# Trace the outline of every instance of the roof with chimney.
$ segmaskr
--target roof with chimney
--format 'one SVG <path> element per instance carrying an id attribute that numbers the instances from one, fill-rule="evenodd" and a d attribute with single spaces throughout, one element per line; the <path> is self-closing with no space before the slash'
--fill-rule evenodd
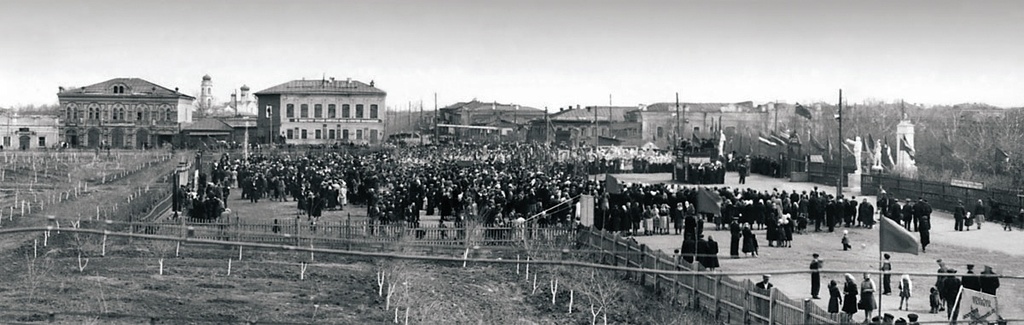
<path id="1" fill-rule="evenodd" d="M 483 110 L 506 111 L 514 111 L 538 113 L 542 113 L 543 110 L 536 108 L 514 104 L 505 104 L 494 102 L 484 102 L 474 99 L 467 102 L 459 102 L 442 108 L 439 110 L 463 110 L 474 111 Z"/>
<path id="2" fill-rule="evenodd" d="M 57 97 L 68 96 L 109 96 L 144 97 L 148 96 L 153 97 L 177 97 L 190 99 L 194 99 L 194 97 L 181 93 L 175 90 L 164 87 L 140 78 L 116 78 L 83 87 L 65 89 L 61 87 Z M 115 92 L 115 86 L 124 86 L 124 93 Z"/>
<path id="3" fill-rule="evenodd" d="M 386 95 L 385 91 L 375 87 L 373 81 L 368 84 L 355 80 L 350 79 L 342 80 L 331 79 L 311 80 L 294 80 L 287 82 L 256 92 L 255 95 L 306 94 L 322 94 L 345 95 Z"/>

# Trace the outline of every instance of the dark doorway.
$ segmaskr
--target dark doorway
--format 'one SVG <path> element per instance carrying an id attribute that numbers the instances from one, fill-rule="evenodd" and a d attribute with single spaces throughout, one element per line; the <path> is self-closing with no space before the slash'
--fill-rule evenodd
<path id="1" fill-rule="evenodd" d="M 31 139 L 28 135 L 23 135 L 19 137 L 19 149 L 22 150 L 28 150 L 30 146 Z"/>
<path id="2" fill-rule="evenodd" d="M 96 128 L 93 128 L 88 131 L 87 137 L 88 147 L 91 148 L 98 148 L 100 145 L 100 130 Z"/>
<path id="3" fill-rule="evenodd" d="M 124 138 L 124 128 L 114 128 L 111 132 L 111 148 L 120 148 L 124 147 L 125 143 Z"/>
<path id="4" fill-rule="evenodd" d="M 136 131 L 135 142 L 135 149 L 145 149 L 149 144 L 150 140 L 150 136 L 148 131 L 144 129 L 140 129 Z"/>

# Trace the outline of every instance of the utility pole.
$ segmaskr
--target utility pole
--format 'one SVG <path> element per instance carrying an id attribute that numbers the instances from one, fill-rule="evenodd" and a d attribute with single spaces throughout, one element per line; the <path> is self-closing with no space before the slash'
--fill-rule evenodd
<path id="1" fill-rule="evenodd" d="M 594 141 L 594 145 L 595 151 L 598 146 L 597 130 L 598 120 L 598 109 L 595 105 L 594 109 L 594 122 L 593 133 L 592 133 Z"/>
<path id="2" fill-rule="evenodd" d="M 676 123 L 672 141 L 673 155 L 676 159 L 680 158 L 675 156 L 678 151 L 679 138 L 680 116 L 680 111 L 678 91 L 677 93 L 676 91 L 675 96 Z M 673 180 L 678 180 L 677 169 L 674 161 L 672 165 L 673 176 Z"/>
<path id="3" fill-rule="evenodd" d="M 419 136 L 420 140 L 420 145 L 423 146 L 424 144 L 424 138 L 422 133 L 423 115 L 423 107 L 422 98 L 420 101 L 420 112 L 419 117 L 417 120 L 417 135 Z"/>
<path id="4" fill-rule="evenodd" d="M 844 171 L 845 167 L 844 164 L 842 148 L 843 144 L 843 135 L 842 128 L 843 124 L 842 109 L 843 104 L 842 95 L 842 91 L 843 90 L 839 89 L 839 95 L 838 112 L 835 117 L 838 122 L 838 128 L 839 134 L 837 138 L 837 143 L 840 152 L 839 157 L 839 176 L 837 184 L 837 192 L 836 196 L 837 198 L 842 195 L 843 184 L 843 180 L 846 176 Z"/>
<path id="5" fill-rule="evenodd" d="M 434 130 L 434 137 L 432 140 L 433 143 L 437 143 L 439 135 L 439 131 L 438 126 L 439 122 L 438 115 L 437 98 L 437 94 L 435 91 L 434 96 Z"/>
<path id="6" fill-rule="evenodd" d="M 774 130 L 777 134 L 778 130 L 778 113 L 779 109 L 778 104 L 778 102 L 777 99 L 773 106 L 775 115 L 774 120 Z"/>

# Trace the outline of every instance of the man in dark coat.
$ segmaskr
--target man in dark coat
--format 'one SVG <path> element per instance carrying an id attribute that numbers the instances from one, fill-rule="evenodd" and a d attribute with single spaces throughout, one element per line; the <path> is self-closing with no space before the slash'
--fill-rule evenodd
<path id="1" fill-rule="evenodd" d="M 912 223 L 914 216 L 914 205 L 912 200 L 908 198 L 905 202 L 902 209 L 901 214 L 903 220 L 903 224 L 906 229 L 910 231 L 917 231 L 912 227 Z"/>
<path id="2" fill-rule="evenodd" d="M 947 319 L 957 316 L 954 306 L 961 289 L 961 280 L 954 276 L 949 276 L 945 278 L 943 285 L 943 291 L 941 294 L 946 303 Z M 947 272 L 951 274 L 956 274 L 956 269 L 951 269 Z"/>
<path id="3" fill-rule="evenodd" d="M 918 202 L 914 205 L 914 218 L 913 223 L 915 228 L 919 230 L 920 229 L 919 225 L 920 221 L 927 217 L 929 219 L 932 212 L 932 208 L 926 199 L 919 198 Z"/>
<path id="4" fill-rule="evenodd" d="M 730 224 L 729 228 L 731 237 L 730 238 L 730 258 L 738 258 L 739 254 L 741 235 L 741 228 L 738 221 L 734 219 Z"/>
<path id="5" fill-rule="evenodd" d="M 811 273 L 811 293 L 813 299 L 819 299 L 820 286 L 820 274 L 819 270 L 823 267 L 823 262 L 819 258 L 819 254 L 816 253 L 812 254 L 813 259 L 810 265 Z"/>
<path id="6" fill-rule="evenodd" d="M 926 215 L 919 220 L 919 227 L 918 229 L 922 251 L 922 252 L 926 252 L 926 248 L 930 241 L 930 216 Z"/>
<path id="7" fill-rule="evenodd" d="M 969 289 L 977 291 L 981 291 L 980 277 L 976 276 L 974 272 L 974 265 L 968 263 L 966 273 L 962 276 L 961 281 L 962 286 L 966 289 Z"/>
<path id="8" fill-rule="evenodd" d="M 981 273 L 982 277 L 981 276 L 979 280 L 981 289 L 982 292 L 987 294 L 996 295 L 997 290 L 1000 285 L 999 279 L 991 267 L 986 265 L 983 272 Z"/>
<path id="9" fill-rule="evenodd" d="M 962 200 L 958 200 L 957 205 L 954 209 L 953 216 L 955 221 L 954 228 L 955 231 L 963 231 L 964 225 L 964 220 L 966 217 L 966 210 L 963 205 Z"/>
<path id="10" fill-rule="evenodd" d="M 713 271 L 720 266 L 719 261 L 717 255 L 719 252 L 719 246 L 717 242 L 709 235 L 705 243 L 704 261 L 702 263 L 705 267 Z"/>
<path id="11" fill-rule="evenodd" d="M 867 199 L 863 199 L 863 203 L 860 203 L 858 210 L 858 217 L 861 223 L 865 225 L 869 229 L 873 228 L 874 220 L 874 207 L 867 202 Z"/>

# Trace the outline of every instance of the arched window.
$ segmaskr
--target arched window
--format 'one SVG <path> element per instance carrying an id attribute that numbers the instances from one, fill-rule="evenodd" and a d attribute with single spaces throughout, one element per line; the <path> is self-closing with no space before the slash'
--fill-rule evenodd
<path id="1" fill-rule="evenodd" d="M 66 119 L 71 120 L 72 118 L 72 114 L 73 108 L 69 106 L 69 107 L 66 108 Z"/>
<path id="2" fill-rule="evenodd" d="M 314 107 L 314 118 L 322 118 L 323 116 L 323 108 L 322 104 L 315 104 Z"/>
<path id="3" fill-rule="evenodd" d="M 167 109 L 166 110 L 166 121 L 173 121 L 175 120 L 172 114 L 172 110 L 169 108 Z"/>
<path id="4" fill-rule="evenodd" d="M 377 119 L 378 117 L 378 105 L 375 104 L 371 104 L 370 107 L 370 118 L 373 119 Z"/>
<path id="5" fill-rule="evenodd" d="M 328 118 L 332 118 L 332 119 L 337 117 L 336 112 L 336 105 L 334 104 L 328 104 Z"/>
<path id="6" fill-rule="evenodd" d="M 349 104 L 343 104 L 342 107 L 342 118 L 349 118 L 351 117 L 350 106 Z"/>
<path id="7" fill-rule="evenodd" d="M 125 110 L 124 108 L 120 108 L 117 113 L 118 115 L 119 116 L 115 119 L 123 121 L 125 120 Z"/>
<path id="8" fill-rule="evenodd" d="M 309 117 L 309 113 L 308 104 L 301 104 L 300 107 L 300 118 L 307 118 Z"/>
<path id="9" fill-rule="evenodd" d="M 294 105 L 292 104 L 287 104 L 286 107 L 286 117 L 291 118 L 293 118 L 295 114 L 294 111 Z"/>

